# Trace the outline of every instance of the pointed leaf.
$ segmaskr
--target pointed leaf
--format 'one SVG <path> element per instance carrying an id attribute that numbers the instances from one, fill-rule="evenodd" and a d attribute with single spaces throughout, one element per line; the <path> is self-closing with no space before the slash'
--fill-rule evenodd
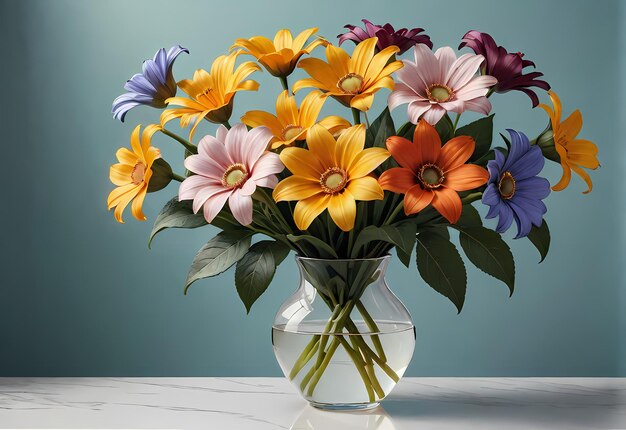
<path id="1" fill-rule="evenodd" d="M 416 261 L 419 272 L 421 276 L 433 289 L 451 300 L 460 313 L 464 303 L 466 290 L 467 278 L 464 263 L 458 251 L 454 245 L 442 235 L 429 230 L 427 230 L 417 235 L 416 257 Z"/>
<path id="2" fill-rule="evenodd" d="M 199 279 L 215 276 L 225 271 L 242 258 L 250 247 L 252 232 L 245 230 L 222 231 L 203 246 L 199 251 L 195 257 L 187 277 L 185 284 L 185 294 L 192 283 Z"/>
<path id="3" fill-rule="evenodd" d="M 480 226 L 468 227 L 455 226 L 460 232 L 460 244 L 468 258 L 478 269 L 502 281 L 509 287 L 511 296 L 514 290 L 515 274 L 515 266 L 513 256 L 508 246 L 497 232 Z"/>
<path id="4" fill-rule="evenodd" d="M 251 246 L 248 251 L 237 263 L 235 273 L 235 280 L 236 288 L 240 298 L 244 304 L 248 313 L 256 300 L 263 294 L 270 284 L 274 276 L 277 265 L 275 255 L 286 256 L 288 252 L 284 253 L 285 246 L 269 239 L 255 243 Z"/>
<path id="5" fill-rule="evenodd" d="M 551 238 L 549 229 L 547 224 L 544 219 L 540 228 L 533 225 L 531 231 L 527 237 L 531 242 L 537 249 L 541 255 L 541 259 L 539 263 L 543 262 L 548 253 L 550 245 Z"/>
<path id="6" fill-rule="evenodd" d="M 473 154 L 470 159 L 471 162 L 476 161 L 488 153 L 488 152 L 491 147 L 493 136 L 493 121 L 494 113 L 457 129 L 455 135 L 456 136 L 471 136 L 475 142 L 475 149 Z"/>
<path id="7" fill-rule="evenodd" d="M 454 131 L 453 124 L 448 114 L 445 114 L 439 122 L 434 126 L 439 135 L 441 140 L 442 144 L 444 144 L 451 139 L 454 135 Z M 410 139 L 412 141 L 412 135 Z"/>
<path id="8" fill-rule="evenodd" d="M 352 248 L 352 259 L 358 255 L 358 251 L 365 245 L 373 241 L 382 241 L 398 247 L 405 253 L 411 253 L 415 241 L 416 225 L 412 222 L 405 222 L 394 225 L 386 225 L 379 227 L 371 225 L 364 228 L 359 234 Z"/>
<path id="9" fill-rule="evenodd" d="M 192 208 L 192 200 L 178 201 L 178 197 L 174 197 L 166 203 L 157 216 L 151 233 L 149 238 L 148 247 L 150 248 L 153 238 L 161 231 L 167 228 L 197 228 L 208 224 L 205 219 L 202 213 L 194 214 Z"/>
<path id="10" fill-rule="evenodd" d="M 288 240 L 298 246 L 302 251 L 302 255 L 307 257 L 328 258 L 338 258 L 336 251 L 329 245 L 317 237 L 309 235 L 287 235 Z"/>
<path id="11" fill-rule="evenodd" d="M 463 205 L 461 217 L 459 219 L 456 224 L 457 226 L 468 227 L 482 226 L 482 220 L 480 215 L 476 209 L 471 204 Z"/>

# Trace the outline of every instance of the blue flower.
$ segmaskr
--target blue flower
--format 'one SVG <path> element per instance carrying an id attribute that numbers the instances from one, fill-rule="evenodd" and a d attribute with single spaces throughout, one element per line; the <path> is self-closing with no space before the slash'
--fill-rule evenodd
<path id="1" fill-rule="evenodd" d="M 535 145 L 531 146 L 527 137 L 522 133 L 507 129 L 511 137 L 510 151 L 506 157 L 501 151 L 495 149 L 495 160 L 489 161 L 487 166 L 490 176 L 487 187 L 482 198 L 482 202 L 490 207 L 486 218 L 500 217 L 495 231 L 502 233 L 509 229 L 514 219 L 518 230 L 516 238 L 524 237 L 529 234 L 533 225 L 539 227 L 547 210 L 542 200 L 550 194 L 550 185 L 547 179 L 537 176 L 543 168 L 545 161 L 540 148 Z"/>
<path id="2" fill-rule="evenodd" d="M 177 90 L 176 83 L 173 77 L 172 70 L 173 63 L 179 54 L 183 52 L 189 53 L 188 49 L 176 45 L 169 49 L 167 54 L 164 48 L 159 49 L 152 60 L 149 59 L 143 62 L 143 70 L 141 74 L 135 74 L 131 79 L 127 81 L 124 87 L 128 92 L 117 97 L 113 102 L 112 111 L 114 118 L 123 122 L 126 114 L 129 110 L 139 105 L 148 105 L 157 108 L 162 108 L 166 106 L 165 101 L 167 98 L 175 96 Z"/>

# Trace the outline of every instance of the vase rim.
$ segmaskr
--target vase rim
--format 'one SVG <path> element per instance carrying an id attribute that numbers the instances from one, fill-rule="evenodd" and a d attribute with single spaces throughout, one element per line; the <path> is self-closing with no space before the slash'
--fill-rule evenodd
<path id="1" fill-rule="evenodd" d="M 391 257 L 391 254 L 387 254 L 383 256 L 379 257 L 365 258 L 323 258 L 307 257 L 296 254 L 295 257 L 296 261 L 307 261 L 330 262 L 334 263 L 341 262 L 357 262 L 361 261 L 366 262 L 372 262 L 379 261 L 381 262 L 387 260 Z"/>

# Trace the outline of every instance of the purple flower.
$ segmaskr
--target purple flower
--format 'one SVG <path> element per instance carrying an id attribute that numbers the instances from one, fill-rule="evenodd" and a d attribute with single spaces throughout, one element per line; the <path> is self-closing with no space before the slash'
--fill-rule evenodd
<path id="1" fill-rule="evenodd" d="M 183 52 L 189 53 L 188 49 L 176 45 L 169 49 L 167 54 L 164 48 L 159 49 L 152 60 L 145 60 L 143 64 L 143 69 L 141 74 L 135 74 L 131 79 L 127 81 L 124 87 L 128 92 L 117 97 L 113 102 L 112 111 L 114 118 L 123 122 L 126 114 L 129 110 L 139 105 L 148 105 L 157 108 L 162 108 L 166 106 L 165 101 L 167 98 L 175 96 L 177 90 L 176 83 L 173 77 L 172 70 L 173 63 L 179 54 Z"/>
<path id="2" fill-rule="evenodd" d="M 525 237 L 530 233 L 532 225 L 541 227 L 543 216 L 548 209 L 542 201 L 550 194 L 550 185 L 547 179 L 537 176 L 542 169 L 545 161 L 540 148 L 535 145 L 531 146 L 527 137 L 522 133 L 507 129 L 511 137 L 510 149 L 506 159 L 501 151 L 495 149 L 495 160 L 489 161 L 487 166 L 490 176 L 487 187 L 483 195 L 482 202 L 490 207 L 486 218 L 493 218 L 499 216 L 496 232 L 502 233 L 508 230 L 514 219 L 517 225 L 518 232 L 516 238 Z"/>
<path id="3" fill-rule="evenodd" d="M 352 40 L 357 44 L 364 40 L 374 37 L 378 37 L 377 47 L 379 51 L 384 49 L 389 46 L 396 46 L 400 49 L 399 54 L 406 52 L 411 47 L 417 44 L 423 44 L 432 49 L 433 45 L 429 36 L 420 33 L 425 30 L 421 28 L 415 28 L 410 30 L 403 28 L 396 31 L 392 25 L 388 23 L 383 26 L 376 25 L 365 19 L 361 20 L 365 25 L 365 29 L 351 25 L 344 25 L 349 31 L 343 34 L 338 35 L 340 45 L 347 40 Z"/>
<path id="4" fill-rule="evenodd" d="M 503 93 L 513 90 L 521 91 L 528 95 L 532 102 L 534 108 L 539 104 L 537 94 L 529 87 L 537 87 L 546 90 L 550 90 L 550 86 L 546 81 L 535 79 L 544 75 L 539 72 L 534 72 L 523 74 L 523 69 L 530 66 L 535 67 L 534 62 L 523 59 L 524 53 L 508 53 L 506 49 L 497 45 L 492 37 L 488 34 L 473 30 L 466 33 L 463 37 L 459 49 L 467 46 L 475 51 L 475 53 L 483 55 L 486 59 L 484 65 L 483 73 L 494 77 L 498 79 L 498 83 L 494 88 L 494 92 Z"/>

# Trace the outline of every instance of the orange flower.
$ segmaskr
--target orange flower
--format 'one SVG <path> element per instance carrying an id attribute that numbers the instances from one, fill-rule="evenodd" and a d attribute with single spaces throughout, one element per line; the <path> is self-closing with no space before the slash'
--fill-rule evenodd
<path id="1" fill-rule="evenodd" d="M 544 104 L 538 105 L 545 110 L 550 118 L 552 129 L 555 148 L 559 156 L 563 171 L 563 175 L 559 182 L 551 188 L 555 191 L 560 191 L 564 189 L 569 185 L 571 178 L 571 170 L 578 174 L 586 183 L 588 187 L 584 194 L 589 193 L 592 189 L 592 182 L 590 176 L 581 168 L 596 169 L 600 166 L 597 157 L 598 149 L 595 144 L 588 140 L 580 139 L 576 138 L 582 127 L 582 116 L 579 110 L 574 111 L 569 117 L 561 121 L 562 106 L 559 98 L 556 93 L 549 91 L 549 93 L 554 109 Z"/>
<path id="2" fill-rule="evenodd" d="M 236 40 L 231 49 L 238 48 L 243 48 L 242 52 L 253 56 L 273 75 L 279 77 L 286 77 L 292 73 L 298 61 L 303 54 L 308 54 L 316 47 L 320 45 L 325 45 L 329 43 L 322 38 L 317 38 L 310 43 L 305 47 L 306 41 L 319 29 L 315 28 L 310 28 L 300 33 L 294 38 L 289 30 L 283 29 L 277 32 L 273 42 L 268 38 L 261 36 L 256 36 L 249 39 L 240 38 Z"/>
<path id="3" fill-rule="evenodd" d="M 145 128 L 140 137 L 140 124 L 133 130 L 130 140 L 132 151 L 126 148 L 121 148 L 115 153 L 120 163 L 110 166 L 110 181 L 118 187 L 110 193 L 107 200 L 107 206 L 109 210 L 115 207 L 114 215 L 118 222 L 123 223 L 122 213 L 130 201 L 134 199 L 132 206 L 132 214 L 138 220 L 145 222 L 146 218 L 142 211 L 142 205 L 148 190 L 148 185 L 153 173 L 152 168 L 154 161 L 161 157 L 159 149 L 151 146 L 151 139 L 154 133 L 160 130 L 160 126 L 153 124 Z"/>
<path id="4" fill-rule="evenodd" d="M 452 224 L 458 221 L 462 210 L 462 202 L 457 192 L 470 190 L 485 185 L 489 177 L 487 170 L 477 165 L 465 164 L 474 151 L 475 145 L 474 140 L 468 136 L 459 136 L 450 140 L 442 148 L 440 138 L 434 127 L 422 119 L 417 125 L 414 134 L 413 142 L 398 136 L 388 138 L 386 144 L 389 151 L 401 167 L 392 168 L 384 172 L 379 179 L 382 189 L 405 195 L 404 202 L 404 210 L 407 215 L 418 213 L 430 204 L 445 218 Z"/>
<path id="5" fill-rule="evenodd" d="M 330 45 L 326 46 L 326 55 L 328 63 L 316 58 L 306 58 L 299 63 L 298 67 L 302 68 L 313 78 L 298 80 L 293 87 L 294 94 L 302 88 L 313 87 L 318 88 L 347 106 L 363 111 L 369 110 L 373 101 L 375 93 L 382 88 L 394 89 L 394 82 L 390 75 L 404 66 L 400 60 L 388 62 L 399 49 L 395 46 L 390 46 L 375 54 L 376 44 L 378 39 L 374 37 L 366 40 L 357 45 L 351 57 L 341 48 Z"/>
<path id="6" fill-rule="evenodd" d="M 278 97 L 276 103 L 276 116 L 264 111 L 249 111 L 240 119 L 243 123 L 251 127 L 265 126 L 270 129 L 274 137 L 271 144 L 271 149 L 276 149 L 282 146 L 292 146 L 295 140 L 306 140 L 307 132 L 316 122 L 325 99 L 320 91 L 313 91 L 304 98 L 299 110 L 294 96 L 289 96 L 288 91 L 283 91 Z M 351 126 L 347 120 L 337 116 L 328 116 L 318 122 L 333 135 Z"/>

